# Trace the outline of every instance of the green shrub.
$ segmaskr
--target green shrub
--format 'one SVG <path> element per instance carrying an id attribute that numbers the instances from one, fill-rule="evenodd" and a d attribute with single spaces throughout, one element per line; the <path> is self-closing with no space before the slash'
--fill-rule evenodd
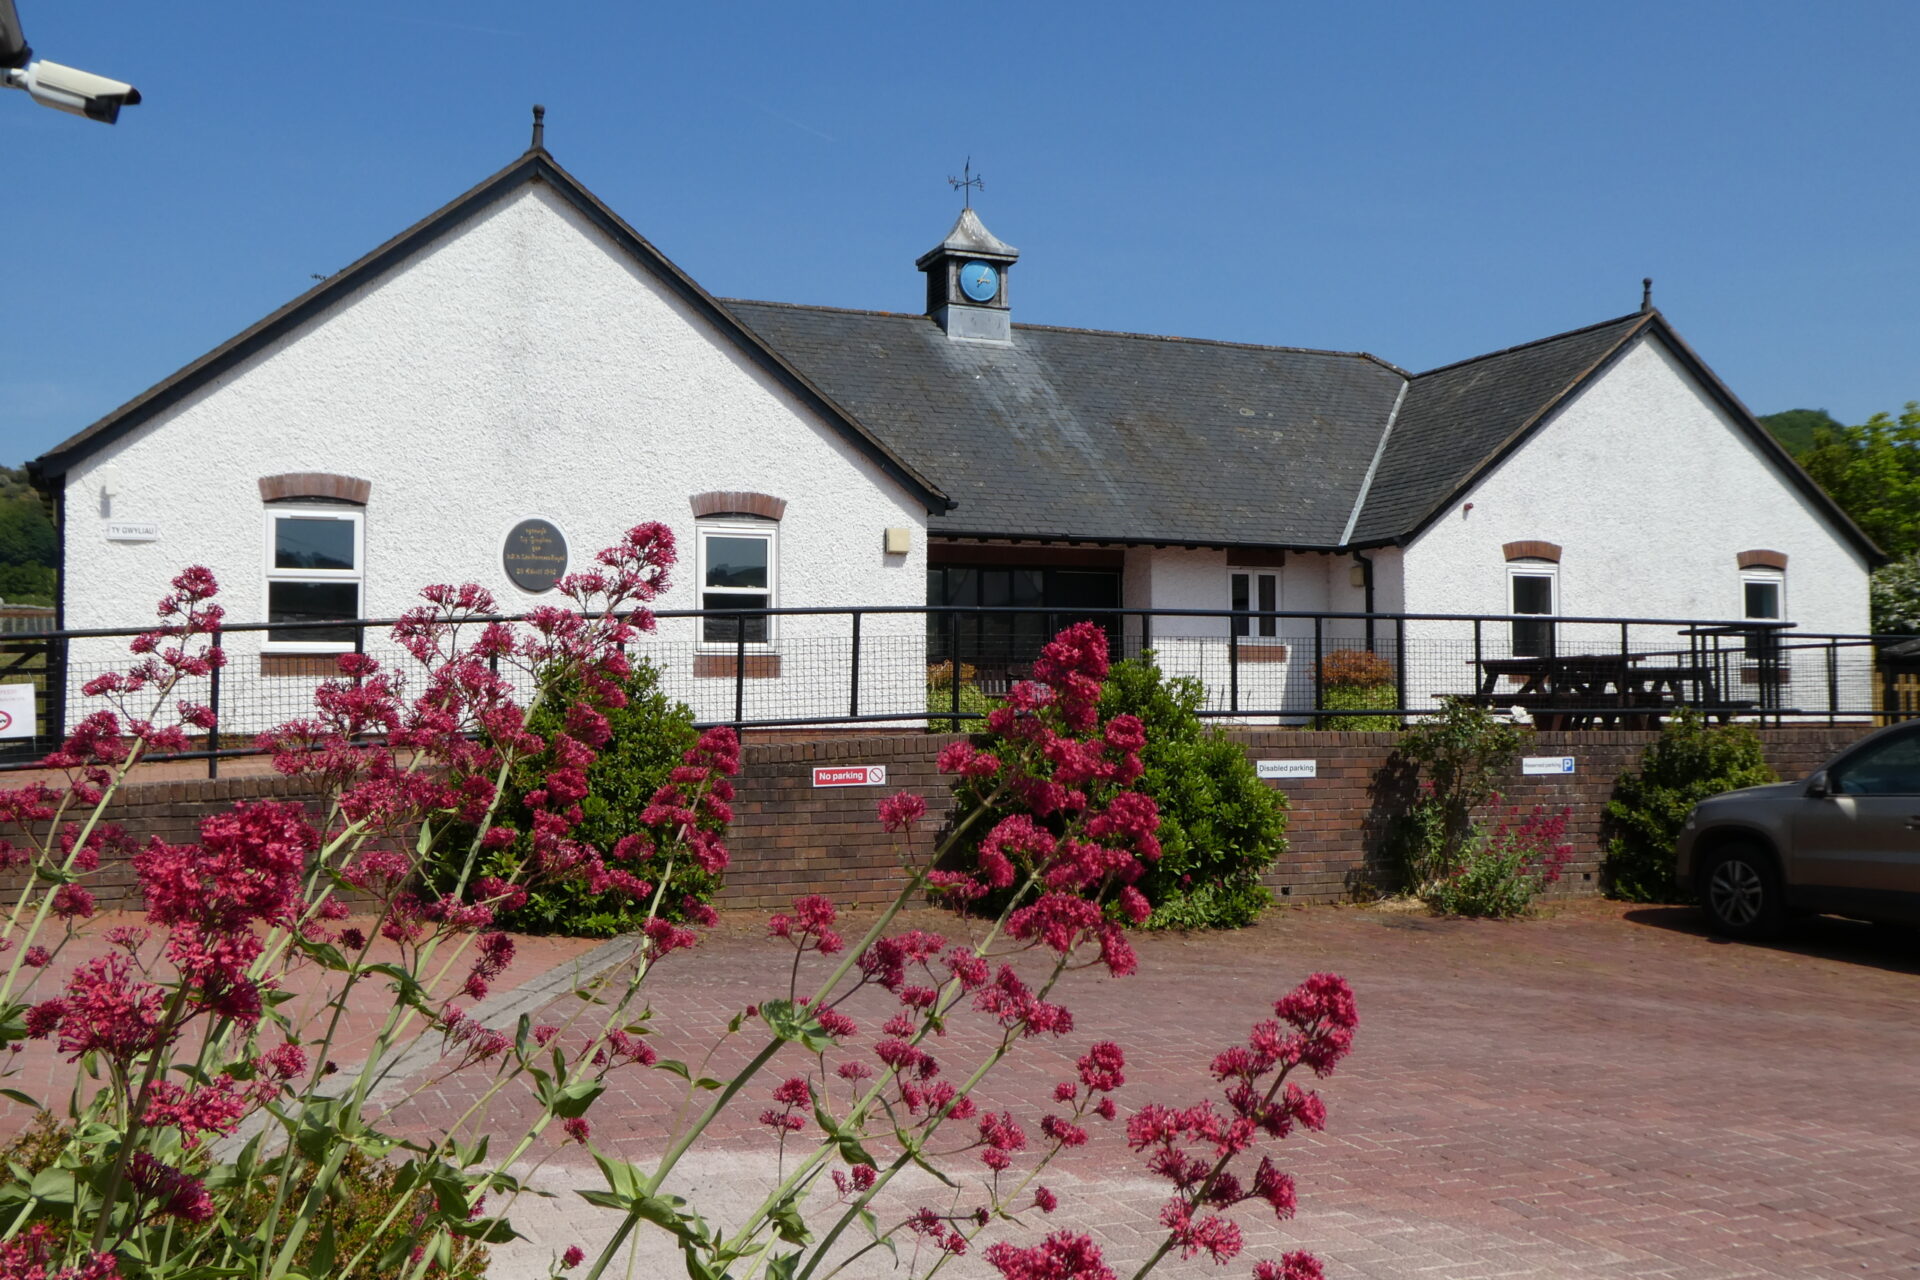
<path id="1" fill-rule="evenodd" d="M 1127 712 L 1140 718 L 1146 730 L 1141 790 L 1153 798 L 1160 810 L 1162 856 L 1137 884 L 1153 908 L 1148 928 L 1225 928 L 1249 925 L 1271 901 L 1271 893 L 1260 882 L 1261 875 L 1285 849 L 1286 796 L 1262 782 L 1240 747 L 1222 732 L 1206 728 L 1195 713 L 1204 702 L 1205 688 L 1194 678 L 1166 678 L 1148 653 L 1139 658 L 1116 662 L 1109 671 L 1100 706 L 1102 720 Z M 1004 814 L 996 811 L 975 827 L 983 834 Z M 956 819 L 967 816 L 964 804 Z"/>
<path id="2" fill-rule="evenodd" d="M 937 733 L 957 732 L 976 733 L 984 730 L 984 716 L 999 704 L 999 700 L 980 691 L 973 684 L 962 682 L 959 709 L 963 714 L 957 722 L 952 715 L 953 705 L 950 685 L 943 682 L 937 685 L 930 682 L 928 688 L 929 731 Z M 967 713 L 976 713 L 979 718 L 969 718 Z"/>
<path id="3" fill-rule="evenodd" d="M 1416 723 L 1403 734 L 1396 753 L 1401 763 L 1420 774 L 1418 792 L 1408 811 L 1395 820 L 1392 841 L 1407 890 L 1424 897 L 1429 886 L 1462 865 L 1469 841 L 1474 837 L 1473 812 L 1496 796 L 1499 783 L 1532 734 L 1470 701 L 1448 698 L 1434 717 Z"/>
<path id="4" fill-rule="evenodd" d="M 587 771 L 590 791 L 582 802 L 583 819 L 571 835 L 606 852 L 623 836 L 644 830 L 639 817 L 684 753 L 698 740 L 690 710 L 660 691 L 658 670 L 641 658 L 633 661 L 634 672 L 623 685 L 628 705 L 606 712 L 613 736 Z M 501 926 L 524 933 L 606 938 L 641 927 L 648 906 L 617 893 L 595 895 L 580 881 L 535 885 L 523 907 L 500 914 Z M 685 896 L 706 902 L 718 886 L 718 879 L 686 860 L 676 865 L 660 907 L 661 915 L 678 919 Z M 499 810 L 499 824 L 527 831 L 532 817 L 521 797 L 543 783 L 536 772 L 515 772 Z M 451 888 L 472 835 L 470 828 L 440 842 L 426 876 L 440 889 Z M 579 695 L 579 690 L 564 684 L 538 706 L 528 722 L 532 732 L 546 735 L 564 728 L 565 710 Z M 491 856 L 482 870 L 496 874 L 526 856 L 525 836 L 519 843 Z"/>
<path id="5" fill-rule="evenodd" d="M 1571 853 L 1571 846 L 1563 842 L 1569 811 L 1564 809 L 1553 815 L 1538 806 L 1528 815 L 1512 807 L 1494 824 L 1475 822 L 1456 862 L 1445 868 L 1422 888 L 1422 900 L 1438 914 L 1508 919 L 1525 913 L 1538 894 L 1557 880 Z"/>
<path id="6" fill-rule="evenodd" d="M 1397 700 L 1396 686 L 1391 683 L 1370 685 L 1348 686 L 1325 686 L 1322 697 L 1323 709 L 1333 711 L 1351 711 L 1395 707 Z M 1400 728 L 1400 718 L 1395 715 L 1345 715 L 1326 719 L 1326 728 L 1343 731 L 1391 731 Z"/>
<path id="7" fill-rule="evenodd" d="M 1765 761 L 1760 740 L 1751 728 L 1736 724 L 1713 726 L 1691 708 L 1682 708 L 1663 727 L 1660 737 L 1646 749 L 1638 769 L 1621 774 L 1604 818 L 1609 836 L 1603 878 L 1608 896 L 1638 902 L 1675 902 L 1689 899 L 1689 887 L 1678 884 L 1674 875 L 1675 841 L 1692 806 L 1700 800 L 1725 791 L 1775 782 L 1778 777 Z"/>

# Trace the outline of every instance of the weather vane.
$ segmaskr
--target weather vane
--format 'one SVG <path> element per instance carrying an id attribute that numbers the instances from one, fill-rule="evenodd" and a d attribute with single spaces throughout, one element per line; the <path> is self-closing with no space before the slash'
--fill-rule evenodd
<path id="1" fill-rule="evenodd" d="M 984 178 L 972 174 L 970 156 L 969 156 L 963 169 L 964 177 L 960 178 L 949 176 L 947 180 L 952 187 L 963 191 L 964 208 L 971 208 L 971 193 L 975 189 L 984 191 Z"/>

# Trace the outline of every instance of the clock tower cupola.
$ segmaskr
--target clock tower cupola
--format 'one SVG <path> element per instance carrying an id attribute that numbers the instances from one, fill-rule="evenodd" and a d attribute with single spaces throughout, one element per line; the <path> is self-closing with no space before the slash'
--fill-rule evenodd
<path id="1" fill-rule="evenodd" d="M 968 201 L 945 239 L 918 259 L 916 265 L 927 276 L 927 312 L 952 339 L 1005 343 L 1011 340 L 1007 276 L 1019 255 L 1018 250 L 995 237 L 984 225 Z M 970 173 L 966 186 L 969 196 L 975 182 Z"/>

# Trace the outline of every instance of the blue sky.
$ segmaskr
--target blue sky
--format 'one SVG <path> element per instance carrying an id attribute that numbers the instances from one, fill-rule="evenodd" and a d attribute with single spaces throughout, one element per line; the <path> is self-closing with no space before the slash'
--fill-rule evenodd
<path id="1" fill-rule="evenodd" d="M 1897 2 L 1204 4 L 651 4 L 588 2 L 17 0 L 39 55 L 134 82 L 146 97 L 112 129 L 34 106 L 24 94 L 0 93 L 0 157 L 7 191 L 0 321 L 0 462 L 35 456 L 505 164 L 526 145 L 529 103 L 546 103 L 555 157 L 715 294 L 892 310 L 917 310 L 923 285 L 911 262 L 945 233 L 958 204 L 943 180 L 970 155 L 988 183 L 977 203 L 990 229 L 1023 250 L 1012 291 L 1017 320 L 1370 352 L 1418 370 L 1632 311 L 1645 274 L 1667 316 L 1756 412 L 1814 406 L 1851 422 L 1920 396 L 1920 188 L 1911 56 L 1920 45 L 1920 4 Z"/>

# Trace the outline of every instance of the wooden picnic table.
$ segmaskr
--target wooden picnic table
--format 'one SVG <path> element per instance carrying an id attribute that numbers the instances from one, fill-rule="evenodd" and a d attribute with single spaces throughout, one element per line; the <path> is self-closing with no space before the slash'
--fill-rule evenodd
<path id="1" fill-rule="evenodd" d="M 1654 661 L 1675 655 L 1652 653 L 1615 653 L 1502 657 L 1479 659 L 1481 679 L 1473 701 L 1485 706 L 1519 706 L 1534 714 L 1539 726 L 1548 730 L 1596 727 L 1646 728 L 1656 725 L 1663 710 L 1690 701 L 1715 702 L 1712 671 L 1703 664 Z M 1519 681 L 1517 687 L 1502 689 L 1501 680 Z"/>

